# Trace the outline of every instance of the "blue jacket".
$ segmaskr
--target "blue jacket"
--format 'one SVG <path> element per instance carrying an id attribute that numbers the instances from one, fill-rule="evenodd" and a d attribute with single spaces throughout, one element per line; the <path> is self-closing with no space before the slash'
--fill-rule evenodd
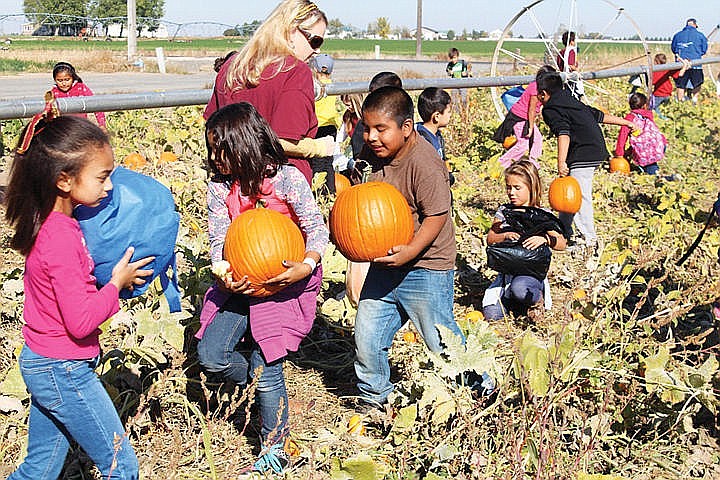
<path id="1" fill-rule="evenodd" d="M 690 60 L 697 60 L 707 53 L 707 39 L 704 34 L 698 31 L 697 28 L 688 24 L 684 29 L 676 33 L 672 38 L 671 49 L 674 54 L 679 58 Z"/>

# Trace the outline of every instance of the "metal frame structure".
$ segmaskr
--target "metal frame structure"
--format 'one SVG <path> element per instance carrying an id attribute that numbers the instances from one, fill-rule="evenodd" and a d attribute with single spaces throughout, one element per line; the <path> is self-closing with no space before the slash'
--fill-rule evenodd
<path id="1" fill-rule="evenodd" d="M 96 95 L 89 97 L 73 97 L 56 99 L 61 113 L 87 113 L 99 111 L 112 111 L 170 107 L 207 104 L 210 99 L 212 91 L 208 89 L 202 90 L 179 90 L 163 92 L 153 92 L 122 94 Z M 510 86 L 526 84 L 535 79 L 533 75 L 501 76 L 477 77 L 454 79 L 450 78 L 434 79 L 403 79 L 403 87 L 407 90 L 422 90 L 428 87 L 449 88 L 453 89 Z M 6 119 L 27 118 L 43 110 L 44 100 L 20 100 L 0 103 L 0 120 Z M 570 74 L 570 78 L 580 78 L 587 80 L 627 76 L 652 72 L 645 65 L 640 66 Z M 327 85 L 325 91 L 327 95 L 337 95 L 349 93 L 368 93 L 368 82 L 341 82 Z M 654 71 L 677 70 L 683 66 L 679 61 L 655 67 Z M 720 57 L 711 57 L 694 61 L 691 65 L 700 65 L 720 63 Z"/>

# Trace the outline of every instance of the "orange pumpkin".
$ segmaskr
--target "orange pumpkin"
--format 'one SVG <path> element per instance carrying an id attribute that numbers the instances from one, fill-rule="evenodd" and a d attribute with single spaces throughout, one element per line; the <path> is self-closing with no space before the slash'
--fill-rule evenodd
<path id="1" fill-rule="evenodd" d="M 163 151 L 160 156 L 159 159 L 159 164 L 176 162 L 178 159 L 177 155 L 173 153 L 175 152 L 169 151 Z"/>
<path id="2" fill-rule="evenodd" d="M 143 167 L 147 165 L 147 161 L 145 157 L 139 153 L 135 152 L 127 155 L 123 161 L 123 165 L 130 169 L 134 170 L 138 170 Z"/>
<path id="3" fill-rule="evenodd" d="M 548 194 L 550 206 L 556 211 L 566 213 L 573 214 L 579 211 L 582 201 L 582 195 L 579 183 L 576 179 L 570 176 L 556 178 L 550 185 Z"/>
<path id="4" fill-rule="evenodd" d="M 343 191 L 351 186 L 350 180 L 345 176 L 336 172 L 334 175 L 335 181 L 336 195 L 339 195 Z"/>
<path id="5" fill-rule="evenodd" d="M 508 149 L 512 147 L 517 143 L 517 139 L 515 135 L 506 136 L 503 142 L 503 148 Z"/>
<path id="6" fill-rule="evenodd" d="M 276 211 L 264 208 L 257 208 L 242 213 L 233 220 L 226 235 L 224 251 L 227 260 L 231 266 L 234 280 L 238 281 L 246 274 L 255 291 L 250 296 L 263 297 L 271 295 L 284 288 L 276 285 L 263 285 L 266 281 L 287 270 L 281 263 L 285 260 L 300 262 L 304 259 L 305 246 L 304 239 L 297 225 L 288 217 Z"/>
<path id="7" fill-rule="evenodd" d="M 414 223 L 409 206 L 403 195 L 391 184 L 380 182 L 369 182 L 353 186 L 338 195 L 330 214 L 330 231 L 334 242 L 338 249 L 345 257 L 354 262 L 366 262 L 387 255 L 390 248 L 397 245 L 406 245 L 412 240 L 414 232 Z"/>
<path id="8" fill-rule="evenodd" d="M 616 156 L 616 157 L 611 158 L 610 163 L 610 172 L 616 172 L 621 173 L 626 175 L 630 174 L 630 165 L 628 161 L 623 157 Z"/>

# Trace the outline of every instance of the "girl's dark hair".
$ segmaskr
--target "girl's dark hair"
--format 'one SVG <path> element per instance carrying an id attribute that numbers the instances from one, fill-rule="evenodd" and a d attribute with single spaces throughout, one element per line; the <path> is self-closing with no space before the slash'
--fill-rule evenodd
<path id="1" fill-rule="evenodd" d="M 211 115 L 206 124 L 206 143 L 208 151 L 208 165 L 213 177 L 239 183 L 243 194 L 252 197 L 256 197 L 263 193 L 261 189 L 264 179 L 275 176 L 280 165 L 287 164 L 287 158 L 277 136 L 265 120 L 252 105 L 246 102 L 241 102 L 223 107 Z M 229 171 L 230 175 L 223 175 L 216 166 L 216 162 L 222 164 L 224 170 Z"/>
<path id="2" fill-rule="evenodd" d="M 15 154 L 10 174 L 5 200 L 6 207 L 5 218 L 16 231 L 9 245 L 24 255 L 28 254 L 32 248 L 40 228 L 53 209 L 59 192 L 56 183 L 63 172 L 71 177 L 78 174 L 87 162 L 95 149 L 100 149 L 109 144 L 108 136 L 96 125 L 85 119 L 72 116 L 64 116 L 45 122 L 41 121 L 36 128 L 36 134 L 32 140 L 28 149 L 24 154 Z M 20 138 L 24 138 L 25 130 Z"/>
<path id="3" fill-rule="evenodd" d="M 400 88 L 389 86 L 385 86 L 373 91 L 368 95 L 363 103 L 362 110 L 363 117 L 366 112 L 383 112 L 393 118 L 399 127 L 407 120 L 413 120 L 414 112 L 414 107 L 412 99 L 406 91 Z"/>
<path id="4" fill-rule="evenodd" d="M 423 122 L 429 122 L 433 114 L 437 112 L 442 114 L 451 102 L 451 96 L 445 91 L 436 87 L 428 87 L 422 91 L 418 99 L 418 112 Z"/>
<path id="5" fill-rule="evenodd" d="M 647 96 L 640 92 L 635 92 L 630 95 L 628 100 L 630 108 L 633 110 L 640 109 L 644 108 L 647 104 Z"/>
<path id="6" fill-rule="evenodd" d="M 551 95 L 563 89 L 563 83 L 562 78 L 558 72 L 549 72 L 545 73 L 538 73 L 536 76 L 536 80 L 538 92 L 542 91 L 550 93 Z"/>
<path id="7" fill-rule="evenodd" d="M 64 62 L 58 62 L 53 68 L 52 74 L 54 80 L 58 73 L 62 72 L 66 72 L 72 77 L 74 81 L 79 83 L 83 83 L 82 79 L 78 75 L 74 67 L 70 63 Z"/>

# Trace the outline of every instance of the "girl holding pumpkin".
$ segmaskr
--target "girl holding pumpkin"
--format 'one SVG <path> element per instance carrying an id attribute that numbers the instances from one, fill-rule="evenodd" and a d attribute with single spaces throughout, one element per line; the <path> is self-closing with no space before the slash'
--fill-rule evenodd
<path id="1" fill-rule="evenodd" d="M 275 131 L 290 162 L 304 174 L 310 185 L 312 178 L 312 171 L 308 159 L 332 156 L 335 149 L 334 137 L 315 139 L 318 123 L 315 113 L 313 75 L 306 62 L 317 52 L 323 43 L 327 22 L 325 14 L 313 3 L 308 0 L 283 0 L 270 14 L 239 53 L 230 57 L 219 70 L 211 98 L 204 112 L 205 119 L 223 106 L 244 101 L 251 103 Z"/>
<path id="2" fill-rule="evenodd" d="M 505 181 L 509 204 L 501 205 L 496 213 L 493 224 L 487 235 L 487 244 L 491 245 L 503 242 L 516 242 L 522 239 L 522 247 L 531 250 L 548 247 L 555 250 L 564 250 L 566 246 L 566 239 L 559 231 L 549 230 L 530 236 L 522 236 L 524 232 L 512 231 L 507 221 L 508 212 L 516 207 L 539 207 L 542 193 L 542 184 L 536 167 L 528 161 L 522 160 L 514 163 L 505 170 Z M 505 311 L 513 311 L 517 313 L 525 313 L 529 307 L 539 305 L 544 298 L 545 309 L 551 308 L 550 290 L 547 278 L 540 278 L 527 272 L 516 274 L 500 273 L 486 291 L 483 300 L 483 312 L 486 319 L 493 320 L 503 319 Z"/>
<path id="3" fill-rule="evenodd" d="M 282 260 L 285 271 L 264 283 L 268 286 L 283 288 L 276 293 L 262 297 L 254 296 L 259 286 L 251 284 L 245 272 L 215 272 L 216 284 L 207 292 L 200 320 L 198 356 L 204 368 L 240 385 L 245 385 L 250 377 L 256 377 L 261 420 L 262 451 L 259 459 L 252 467 L 253 471 L 281 473 L 289 461 L 283 444 L 288 434 L 288 400 L 283 372 L 283 362 L 288 351 L 295 351 L 312 326 L 322 278 L 321 255 L 328 243 L 329 233 L 308 184 L 299 170 L 289 165 L 277 136 L 253 106 L 246 102 L 226 106 L 211 115 L 206 124 L 206 138 L 208 149 L 208 162 L 212 177 L 208 186 L 209 234 L 211 259 L 214 263 L 222 261 L 225 243 L 236 240 L 226 235 L 232 220 L 260 203 L 291 218 L 300 229 L 305 240 L 305 259 L 299 262 Z M 268 236 L 274 235 L 273 226 L 268 226 Z M 242 245 L 234 244 L 232 249 L 241 249 Z"/>
<path id="4" fill-rule="evenodd" d="M 142 277 L 152 274 L 152 270 L 143 270 L 153 257 L 129 263 L 134 249 L 129 248 L 114 268 L 109 283 L 98 290 L 93 273 L 94 266 L 78 223 L 72 216 L 77 205 L 97 206 L 113 187 L 110 177 L 114 164 L 112 151 L 106 133 L 87 120 L 72 116 L 53 119 L 53 110 L 49 104 L 44 112 L 35 116 L 25 128 L 12 165 L 6 198 L 6 219 L 15 230 L 10 245 L 25 256 L 24 290 L 25 294 L 23 335 L 25 342 L 19 357 L 20 370 L 31 397 L 27 453 L 24 461 L 9 478 L 13 480 L 56 479 L 60 475 L 71 440 L 75 440 L 96 464 L 103 478 L 138 479 L 138 461 L 113 403 L 94 370 L 100 359 L 99 326 L 119 310 L 119 290 L 146 283 Z"/>

